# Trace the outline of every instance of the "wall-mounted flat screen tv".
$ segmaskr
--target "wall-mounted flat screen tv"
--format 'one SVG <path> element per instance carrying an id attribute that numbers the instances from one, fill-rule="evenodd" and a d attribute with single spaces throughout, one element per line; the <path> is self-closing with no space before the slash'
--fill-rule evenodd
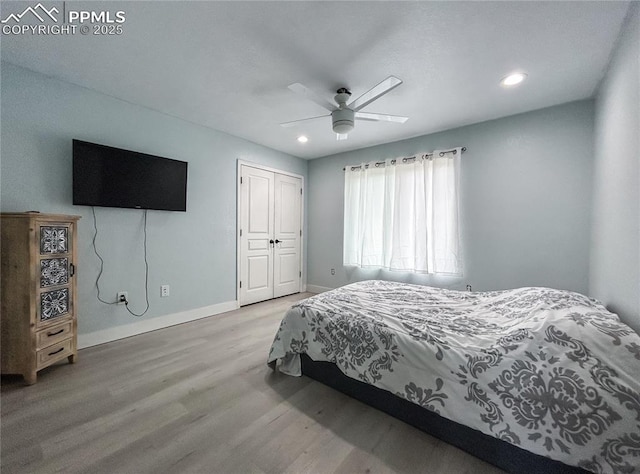
<path id="1" fill-rule="evenodd" d="M 147 154 L 115 148 L 73 139 L 73 204 L 93 206 L 177 211 L 186 211 L 187 187 L 187 162 L 180 161 Z"/>

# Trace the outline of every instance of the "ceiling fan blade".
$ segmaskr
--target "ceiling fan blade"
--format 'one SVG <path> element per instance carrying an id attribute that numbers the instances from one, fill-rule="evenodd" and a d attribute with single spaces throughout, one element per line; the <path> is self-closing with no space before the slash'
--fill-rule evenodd
<path id="1" fill-rule="evenodd" d="M 294 92 L 302 95 L 309 100 L 330 111 L 336 110 L 337 106 L 329 101 L 323 98 L 310 89 L 303 85 L 299 83 L 295 83 L 288 86 L 289 89 Z"/>
<path id="2" fill-rule="evenodd" d="M 400 85 L 403 81 L 394 76 L 389 76 L 389 77 L 363 94 L 347 106 L 356 112 L 363 108 L 372 102 Z"/>
<path id="3" fill-rule="evenodd" d="M 358 112 L 354 115 L 357 119 L 369 121 L 383 121 L 399 123 L 405 123 L 408 119 L 408 117 L 400 116 L 386 114 L 370 113 L 362 112 Z"/>
<path id="4" fill-rule="evenodd" d="M 340 141 L 342 140 L 346 140 L 348 138 L 348 134 L 336 134 L 336 140 Z"/>
<path id="5" fill-rule="evenodd" d="M 280 122 L 280 126 L 286 128 L 295 126 L 311 121 L 328 117 L 331 115 L 325 115 L 321 116 L 311 117 L 309 118 L 292 121 L 281 123 Z"/>

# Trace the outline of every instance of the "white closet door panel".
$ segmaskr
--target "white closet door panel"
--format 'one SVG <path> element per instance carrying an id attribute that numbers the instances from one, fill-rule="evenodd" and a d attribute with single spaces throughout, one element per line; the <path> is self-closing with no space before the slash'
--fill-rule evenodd
<path id="1" fill-rule="evenodd" d="M 248 279 L 246 286 L 248 292 L 254 292 L 265 289 L 268 289 L 271 284 L 270 274 L 273 272 L 270 263 L 271 259 L 267 256 L 260 255 L 258 256 L 248 256 Z"/>
<path id="2" fill-rule="evenodd" d="M 272 232 L 272 213 L 270 209 L 270 201 L 273 190 L 273 172 L 268 175 L 259 175 L 249 174 L 260 170 L 248 168 L 248 175 L 243 177 L 243 183 L 246 179 L 246 187 L 248 194 L 248 219 L 247 234 L 262 234 L 270 236 Z"/>
<path id="3" fill-rule="evenodd" d="M 271 204 L 274 200 L 274 173 L 242 165 L 241 170 L 242 181 L 241 188 L 240 226 L 242 233 L 240 240 L 240 257 L 241 285 L 239 293 L 239 302 L 243 305 L 265 300 L 273 297 L 274 252 L 270 241 L 274 233 L 274 219 L 273 208 Z"/>
<path id="4" fill-rule="evenodd" d="M 293 286 L 291 293 L 299 291 L 299 278 L 300 280 L 299 271 L 299 262 L 296 253 L 288 253 L 280 252 L 278 259 L 277 272 L 275 278 L 281 291 L 286 291 L 284 288 L 288 286 Z M 288 291 L 283 294 L 290 294 Z"/>
<path id="5" fill-rule="evenodd" d="M 275 174 L 275 190 L 274 209 L 275 231 L 274 268 L 274 297 L 282 296 L 295 293 L 300 291 L 301 275 L 300 235 L 301 231 L 301 179 L 285 175 Z"/>

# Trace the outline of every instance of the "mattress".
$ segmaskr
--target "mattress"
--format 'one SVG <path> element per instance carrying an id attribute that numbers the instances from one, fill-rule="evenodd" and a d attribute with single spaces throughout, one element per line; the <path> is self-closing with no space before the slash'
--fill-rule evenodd
<path id="1" fill-rule="evenodd" d="M 540 455 L 594 472 L 640 472 L 640 337 L 600 303 L 577 293 L 546 288 L 524 288 L 503 291 L 472 293 L 382 281 L 364 281 L 320 294 L 296 303 L 284 316 L 271 348 L 268 361 L 271 366 L 289 375 L 301 375 L 300 354 L 307 354 L 312 360 L 332 362 L 348 377 L 382 389 L 451 420 Z"/>

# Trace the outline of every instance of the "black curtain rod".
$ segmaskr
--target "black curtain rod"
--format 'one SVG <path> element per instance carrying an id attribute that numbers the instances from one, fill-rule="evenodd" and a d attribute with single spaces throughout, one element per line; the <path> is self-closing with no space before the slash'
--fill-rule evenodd
<path id="1" fill-rule="evenodd" d="M 457 154 L 457 149 L 452 149 L 450 150 L 446 150 L 439 152 L 439 156 L 441 157 L 448 153 Z M 417 156 L 408 157 L 402 158 L 402 162 L 405 163 L 409 161 L 417 158 Z M 421 158 L 432 157 L 434 153 L 427 153 L 422 155 L 421 154 Z M 355 166 L 350 166 L 352 172 L 362 167 L 362 165 Z M 375 165 L 377 167 L 386 164 L 386 162 L 376 162 Z M 462 147 L 460 152 L 464 153 L 467 150 L 466 147 Z M 395 164 L 397 159 L 391 160 L 391 164 Z M 370 166 L 366 163 L 365 168 L 367 168 Z M 343 171 L 347 170 L 344 166 Z"/>

